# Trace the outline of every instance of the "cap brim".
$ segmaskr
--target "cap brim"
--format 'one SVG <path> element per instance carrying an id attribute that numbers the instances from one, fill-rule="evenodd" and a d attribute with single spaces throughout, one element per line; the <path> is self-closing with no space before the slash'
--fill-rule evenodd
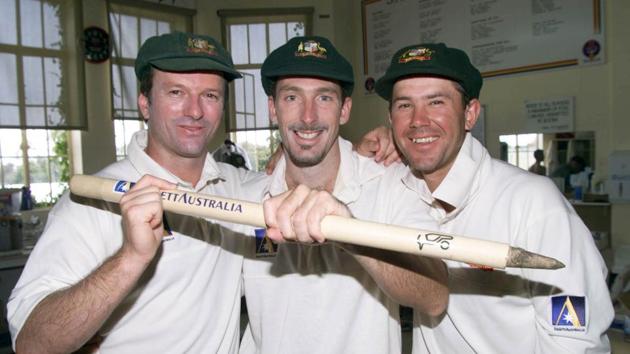
<path id="1" fill-rule="evenodd" d="M 447 68 L 434 66 L 425 66 L 420 69 L 413 68 L 419 71 L 410 70 L 408 71 L 400 71 L 392 73 L 387 73 L 376 82 L 375 89 L 378 95 L 387 100 L 391 99 L 394 84 L 399 80 L 403 78 L 413 77 L 430 76 L 440 77 L 457 82 L 461 84 L 463 83 L 463 79 Z"/>
<path id="2" fill-rule="evenodd" d="M 263 85 L 266 94 L 272 95 L 271 90 L 272 83 L 281 77 L 296 76 L 303 76 L 319 78 L 339 82 L 345 93 L 349 96 L 351 95 L 354 87 L 354 79 L 351 77 L 344 77 L 343 73 L 339 72 L 331 73 L 328 72 L 328 66 L 325 71 L 320 69 L 316 61 L 306 68 L 302 65 L 294 67 L 292 66 L 284 66 L 275 70 L 267 70 L 262 77 Z"/>
<path id="3" fill-rule="evenodd" d="M 158 69 L 171 72 L 182 72 L 205 71 L 218 71 L 223 73 L 226 80 L 231 81 L 237 78 L 241 78 L 242 76 L 239 72 L 226 65 L 208 58 L 200 57 L 183 57 L 177 58 L 160 59 L 154 60 L 149 63 Z"/>

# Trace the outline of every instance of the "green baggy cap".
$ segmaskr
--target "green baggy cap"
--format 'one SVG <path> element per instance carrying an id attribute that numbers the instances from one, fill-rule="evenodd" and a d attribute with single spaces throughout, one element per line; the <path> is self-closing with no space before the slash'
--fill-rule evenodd
<path id="1" fill-rule="evenodd" d="M 227 81 L 242 77 L 235 69 L 230 54 L 216 41 L 212 37 L 180 32 L 173 32 L 157 36 L 151 37 L 144 42 L 139 51 L 135 63 L 135 73 L 139 80 L 152 66 L 160 70 L 172 72 L 215 71 L 222 72 Z"/>
<path id="2" fill-rule="evenodd" d="M 308 37 L 295 37 L 273 51 L 264 62 L 261 69 L 261 77 L 264 90 L 267 95 L 272 95 L 272 86 L 280 77 L 289 76 L 308 76 L 334 80 L 339 82 L 346 96 L 351 96 L 354 85 L 354 79 L 352 65 L 336 49 L 328 39 L 316 36 Z"/>
<path id="3" fill-rule="evenodd" d="M 434 76 L 441 77 L 455 81 L 462 85 L 466 93 L 471 99 L 479 97 L 483 81 L 479 70 L 472 65 L 466 53 L 459 49 L 447 47 L 443 42 L 435 44 L 421 44 L 404 47 L 395 53 L 385 74 L 376 82 L 375 89 L 379 96 L 390 101 L 394 84 L 401 78 L 416 76 Z"/>

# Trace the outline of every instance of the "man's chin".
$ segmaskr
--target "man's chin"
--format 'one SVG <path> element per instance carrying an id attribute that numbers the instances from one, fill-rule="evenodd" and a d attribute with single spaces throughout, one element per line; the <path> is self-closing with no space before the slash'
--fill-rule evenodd
<path id="1" fill-rule="evenodd" d="M 317 165 L 323 161 L 323 155 L 321 154 L 313 156 L 308 156 L 292 154 L 290 152 L 289 157 L 294 166 L 302 168 L 309 167 L 311 167 Z"/>

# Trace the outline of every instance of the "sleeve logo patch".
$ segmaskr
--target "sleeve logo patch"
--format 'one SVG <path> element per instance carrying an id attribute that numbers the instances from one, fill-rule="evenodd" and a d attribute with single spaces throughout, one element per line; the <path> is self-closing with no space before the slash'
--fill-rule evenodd
<path id="1" fill-rule="evenodd" d="M 256 242 L 255 247 L 256 247 L 255 254 L 256 258 L 271 257 L 276 256 L 277 252 L 278 245 L 273 242 L 266 234 L 266 229 L 255 229 L 255 238 Z"/>
<path id="2" fill-rule="evenodd" d="M 555 296 L 551 298 L 552 314 L 551 322 L 556 331 L 569 331 L 584 332 L 586 328 L 586 302 L 584 296 Z"/>

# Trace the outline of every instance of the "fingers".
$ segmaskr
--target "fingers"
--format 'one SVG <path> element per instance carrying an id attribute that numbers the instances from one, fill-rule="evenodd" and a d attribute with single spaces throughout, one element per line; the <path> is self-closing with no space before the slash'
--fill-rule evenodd
<path id="1" fill-rule="evenodd" d="M 123 244 L 123 249 L 129 254 L 136 256 L 145 261 L 148 261 L 153 258 L 160 244 L 164 229 L 162 217 L 163 213 L 161 194 L 161 190 L 175 189 L 175 185 L 155 177 L 149 176 L 144 176 L 126 193 L 122 197 L 120 203 L 124 234 L 125 238 Z"/>
<path id="2" fill-rule="evenodd" d="M 376 162 L 384 162 L 386 166 L 398 160 L 399 158 L 390 128 L 383 126 L 379 126 L 364 135 L 355 147 L 356 150 L 360 155 L 368 157 L 373 157 Z"/>
<path id="3" fill-rule="evenodd" d="M 360 142 L 358 144 L 354 145 L 355 150 L 361 155 L 367 157 L 372 157 L 376 154 L 374 153 L 379 150 L 379 145 L 378 141 L 374 140 L 367 140 L 365 135 Z"/>
<path id="4" fill-rule="evenodd" d="M 295 241 L 303 243 L 323 242 L 327 239 L 321 230 L 321 221 L 328 215 L 351 216 L 350 212 L 346 206 L 326 191 L 312 190 L 305 186 L 301 185 L 293 190 L 267 200 L 264 204 L 265 220 L 268 226 L 268 236 L 276 241 Z"/>

